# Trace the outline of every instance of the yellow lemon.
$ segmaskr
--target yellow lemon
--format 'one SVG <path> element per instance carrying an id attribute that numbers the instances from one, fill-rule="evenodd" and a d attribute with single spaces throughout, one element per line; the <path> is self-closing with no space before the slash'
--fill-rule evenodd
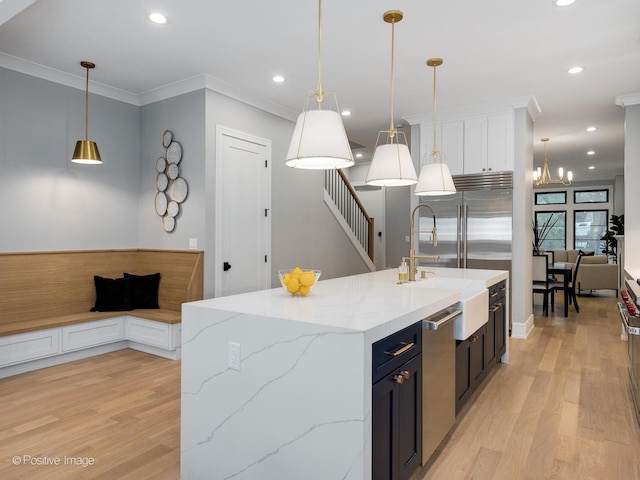
<path id="1" fill-rule="evenodd" d="M 287 285 L 291 277 L 291 274 L 288 273 L 284 275 L 283 276 L 281 279 L 281 283 L 285 286 Z"/>
<path id="2" fill-rule="evenodd" d="M 291 275 L 292 277 L 298 279 L 299 279 L 303 272 L 299 267 L 296 267 L 292 270 Z"/>
<path id="3" fill-rule="evenodd" d="M 300 287 L 300 283 L 298 279 L 293 277 L 291 278 L 290 278 L 286 286 L 287 286 L 287 291 L 290 293 L 296 293 Z"/>
<path id="4" fill-rule="evenodd" d="M 311 271 L 307 271 L 302 274 L 300 278 L 300 282 L 303 286 L 307 286 L 308 287 L 314 284 L 315 282 L 315 276 L 313 272 Z"/>
<path id="5" fill-rule="evenodd" d="M 310 290 L 310 286 L 304 285 L 305 284 L 301 285 L 298 291 L 298 293 L 302 295 L 302 296 L 306 296 L 309 294 Z"/>

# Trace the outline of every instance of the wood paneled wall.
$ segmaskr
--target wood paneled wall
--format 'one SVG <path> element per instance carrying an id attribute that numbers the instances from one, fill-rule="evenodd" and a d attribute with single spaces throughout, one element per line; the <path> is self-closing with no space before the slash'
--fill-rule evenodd
<path id="1" fill-rule="evenodd" d="M 0 324 L 87 312 L 94 306 L 96 297 L 93 276 L 97 275 L 110 278 L 122 277 L 123 272 L 141 275 L 160 272 L 159 302 L 160 308 L 176 311 L 181 311 L 181 303 L 203 299 L 203 252 L 192 250 L 179 251 L 175 250 L 126 249 L 113 250 L 0 253 Z"/>

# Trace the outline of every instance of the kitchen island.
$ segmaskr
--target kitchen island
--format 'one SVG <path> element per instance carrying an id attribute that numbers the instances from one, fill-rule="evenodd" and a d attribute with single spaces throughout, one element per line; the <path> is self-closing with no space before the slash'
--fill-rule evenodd
<path id="1" fill-rule="evenodd" d="M 309 297 L 292 297 L 279 288 L 183 304 L 182 314 L 181 479 L 371 479 L 371 398 L 372 364 L 371 349 L 373 343 L 459 302 L 463 297 L 507 278 L 508 273 L 502 271 L 429 268 L 428 279 L 397 285 L 397 270 L 388 270 L 317 282 Z"/>

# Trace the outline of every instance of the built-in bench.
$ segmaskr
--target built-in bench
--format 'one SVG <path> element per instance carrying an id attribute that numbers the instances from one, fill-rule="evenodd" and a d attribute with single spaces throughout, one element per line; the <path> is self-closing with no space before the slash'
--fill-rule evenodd
<path id="1" fill-rule="evenodd" d="M 194 250 L 179 251 L 173 250 L 124 249 L 111 250 L 0 253 L 0 377 L 7 376 L 123 348 L 132 348 L 174 359 L 180 358 L 181 307 L 183 303 L 203 299 L 203 252 Z M 92 312 L 96 299 L 94 277 L 119 278 L 125 272 L 137 275 L 161 274 L 158 292 L 159 309 L 139 309 L 123 311 Z"/>

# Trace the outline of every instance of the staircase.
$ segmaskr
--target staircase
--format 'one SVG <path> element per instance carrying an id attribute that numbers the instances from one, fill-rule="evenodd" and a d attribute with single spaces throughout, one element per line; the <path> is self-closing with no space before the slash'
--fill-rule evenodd
<path id="1" fill-rule="evenodd" d="M 358 198 L 356 193 L 345 174 L 339 169 L 325 170 L 324 184 L 325 188 L 325 202 L 336 218 L 371 271 L 375 271 L 374 258 L 374 219 L 368 215 L 364 207 Z"/>

